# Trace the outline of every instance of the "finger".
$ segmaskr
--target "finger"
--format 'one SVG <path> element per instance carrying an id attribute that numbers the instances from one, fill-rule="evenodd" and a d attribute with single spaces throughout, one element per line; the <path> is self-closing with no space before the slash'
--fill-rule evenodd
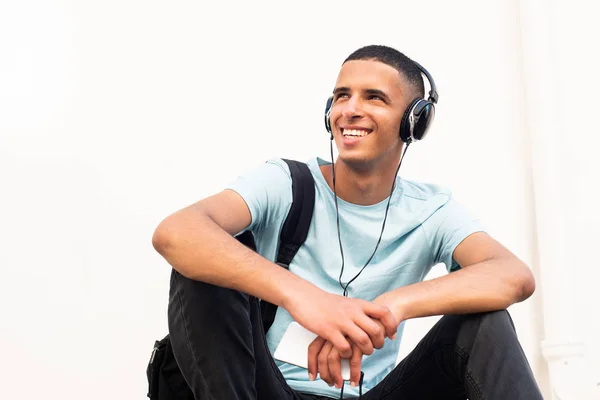
<path id="1" fill-rule="evenodd" d="M 330 342 L 326 342 L 323 346 L 317 358 L 318 360 L 318 370 L 320 378 L 324 381 L 330 386 L 332 386 L 333 382 L 330 376 L 329 368 L 328 363 L 328 356 L 333 346 Z"/>
<path id="2" fill-rule="evenodd" d="M 346 358 L 350 358 L 352 354 L 352 350 L 351 346 L 349 342 L 344 335 L 346 332 L 343 334 L 341 331 L 337 330 L 326 338 L 328 342 L 329 342 L 337 349 L 341 356 Z M 355 323 L 351 325 L 356 327 Z M 355 328 L 359 331 L 361 329 Z M 365 333 L 364 336 L 368 337 Z"/>
<path id="3" fill-rule="evenodd" d="M 313 341 L 308 348 L 308 371 L 310 380 L 314 380 L 318 373 L 318 357 L 321 350 L 326 341 L 324 338 L 318 337 L 313 340 Z"/>
<path id="4" fill-rule="evenodd" d="M 398 323 L 392 313 L 388 307 L 383 306 L 368 302 L 365 302 L 363 310 L 369 316 L 377 319 L 381 321 L 385 328 L 386 332 L 386 336 L 395 339 Z"/>
<path id="5" fill-rule="evenodd" d="M 396 319 L 391 312 L 390 310 L 389 312 L 379 319 L 383 324 L 385 328 L 386 332 L 386 336 L 392 339 L 392 340 L 396 339 L 396 335 L 398 326 L 399 323 L 396 320 Z"/>
<path id="6" fill-rule="evenodd" d="M 368 355 L 372 354 L 374 349 L 372 344 L 371 339 L 367 333 L 354 323 L 346 329 L 347 331 L 346 333 L 350 340 L 358 346 L 363 353 Z M 350 348 L 348 352 L 344 353 L 340 352 L 340 356 L 343 358 L 350 359 L 352 356 L 352 348 Z"/>
<path id="7" fill-rule="evenodd" d="M 369 335 L 371 341 L 374 348 L 379 349 L 384 346 L 386 333 L 385 328 L 381 322 L 377 319 L 373 319 L 364 314 L 355 317 L 355 323 L 364 331 Z"/>
<path id="8" fill-rule="evenodd" d="M 363 355 L 358 346 L 353 345 L 353 354 L 350 360 L 350 373 L 351 371 L 350 377 L 351 385 L 355 387 L 360 380 L 362 361 L 362 357 Z"/>
<path id="9" fill-rule="evenodd" d="M 337 388 L 341 388 L 343 384 L 343 379 L 341 375 L 341 358 L 339 352 L 334 348 L 332 348 L 327 357 L 330 378 Z"/>

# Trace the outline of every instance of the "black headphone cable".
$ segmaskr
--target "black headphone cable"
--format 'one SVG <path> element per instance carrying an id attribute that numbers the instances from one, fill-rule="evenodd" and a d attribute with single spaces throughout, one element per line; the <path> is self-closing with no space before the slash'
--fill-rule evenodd
<path id="1" fill-rule="evenodd" d="M 332 134 L 330 144 L 330 150 L 332 165 L 332 183 L 334 194 L 336 213 L 336 218 L 338 238 L 341 257 L 341 268 L 338 280 L 340 286 L 343 290 L 343 296 L 347 297 L 349 285 L 358 278 L 358 277 L 372 260 L 380 244 L 384 230 L 387 218 L 392 195 L 396 185 L 396 181 L 399 170 L 407 150 L 410 144 L 410 141 L 406 143 L 404 150 L 402 153 L 393 181 L 385 211 L 385 214 L 379 238 L 373 252 L 365 264 L 357 274 L 344 286 L 342 279 L 344 268 L 344 260 L 343 247 L 341 239 L 338 200 L 336 190 L 335 165 L 333 157 L 333 136 Z"/>

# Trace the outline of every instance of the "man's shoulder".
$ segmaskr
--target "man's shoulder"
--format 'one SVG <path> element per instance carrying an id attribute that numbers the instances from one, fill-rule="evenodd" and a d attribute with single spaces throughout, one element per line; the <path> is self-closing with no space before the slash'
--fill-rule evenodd
<path id="1" fill-rule="evenodd" d="M 306 164 L 309 168 L 313 169 L 317 163 L 316 158 L 312 158 L 308 160 L 301 160 L 293 159 L 285 157 L 273 157 L 266 160 L 262 166 L 263 168 L 274 169 L 278 169 L 286 175 L 291 179 L 291 174 L 290 169 L 288 164 L 285 160 L 289 160 Z"/>
<path id="2" fill-rule="evenodd" d="M 452 191 L 447 187 L 437 184 L 412 180 L 401 179 L 400 181 L 402 189 L 401 195 L 406 198 L 418 201 L 426 202 L 435 199 L 444 199 L 448 200 L 452 196 Z"/>
<path id="3" fill-rule="evenodd" d="M 265 168 L 284 173 L 286 175 L 291 178 L 291 176 L 288 164 L 285 162 L 283 158 L 277 157 L 273 157 L 268 159 L 260 166 L 263 168 Z"/>
<path id="4" fill-rule="evenodd" d="M 284 158 L 276 157 L 271 157 L 257 164 L 250 166 L 235 179 L 238 181 L 252 181 L 257 187 L 261 187 L 264 185 L 269 186 L 271 189 L 275 187 L 282 187 L 286 188 L 291 185 L 292 175 L 289 166 Z"/>
<path id="5" fill-rule="evenodd" d="M 447 205 L 451 203 L 452 193 L 450 189 L 444 186 L 437 184 L 419 181 L 402 179 L 398 198 L 395 200 L 396 206 L 402 209 L 403 218 L 414 222 L 415 226 L 423 223 L 435 214 L 439 214 L 440 210 L 447 210 Z"/>

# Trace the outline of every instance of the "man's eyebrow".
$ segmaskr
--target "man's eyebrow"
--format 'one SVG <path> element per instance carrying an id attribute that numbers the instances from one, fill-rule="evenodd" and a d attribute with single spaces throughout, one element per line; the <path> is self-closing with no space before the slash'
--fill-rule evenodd
<path id="1" fill-rule="evenodd" d="M 375 95 L 380 97 L 386 100 L 389 100 L 389 96 L 385 93 L 382 91 L 378 89 L 368 89 L 364 90 L 364 92 L 369 95 Z"/>
<path id="2" fill-rule="evenodd" d="M 347 87 L 336 87 L 333 92 L 334 96 L 335 95 L 339 93 L 346 93 L 350 91 L 351 90 Z"/>
<path id="3" fill-rule="evenodd" d="M 366 89 L 362 91 L 368 95 L 374 95 L 379 96 L 386 100 L 390 99 L 388 95 L 384 92 L 378 89 Z M 347 87 L 336 87 L 333 92 L 334 96 L 340 93 L 347 93 L 351 90 Z"/>

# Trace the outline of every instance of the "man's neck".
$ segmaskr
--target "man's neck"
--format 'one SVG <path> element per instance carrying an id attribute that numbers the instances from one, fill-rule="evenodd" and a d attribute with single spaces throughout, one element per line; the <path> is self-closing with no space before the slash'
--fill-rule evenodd
<path id="1" fill-rule="evenodd" d="M 338 197 L 347 202 L 359 205 L 371 205 L 376 204 L 384 200 L 390 195 L 395 176 L 397 164 L 384 169 L 378 168 L 366 171 L 358 171 L 349 167 L 348 165 L 338 160 L 335 165 L 336 184 L 335 190 Z M 331 189 L 333 190 L 332 174 L 333 170 L 331 164 L 320 167 L 322 172 Z"/>

